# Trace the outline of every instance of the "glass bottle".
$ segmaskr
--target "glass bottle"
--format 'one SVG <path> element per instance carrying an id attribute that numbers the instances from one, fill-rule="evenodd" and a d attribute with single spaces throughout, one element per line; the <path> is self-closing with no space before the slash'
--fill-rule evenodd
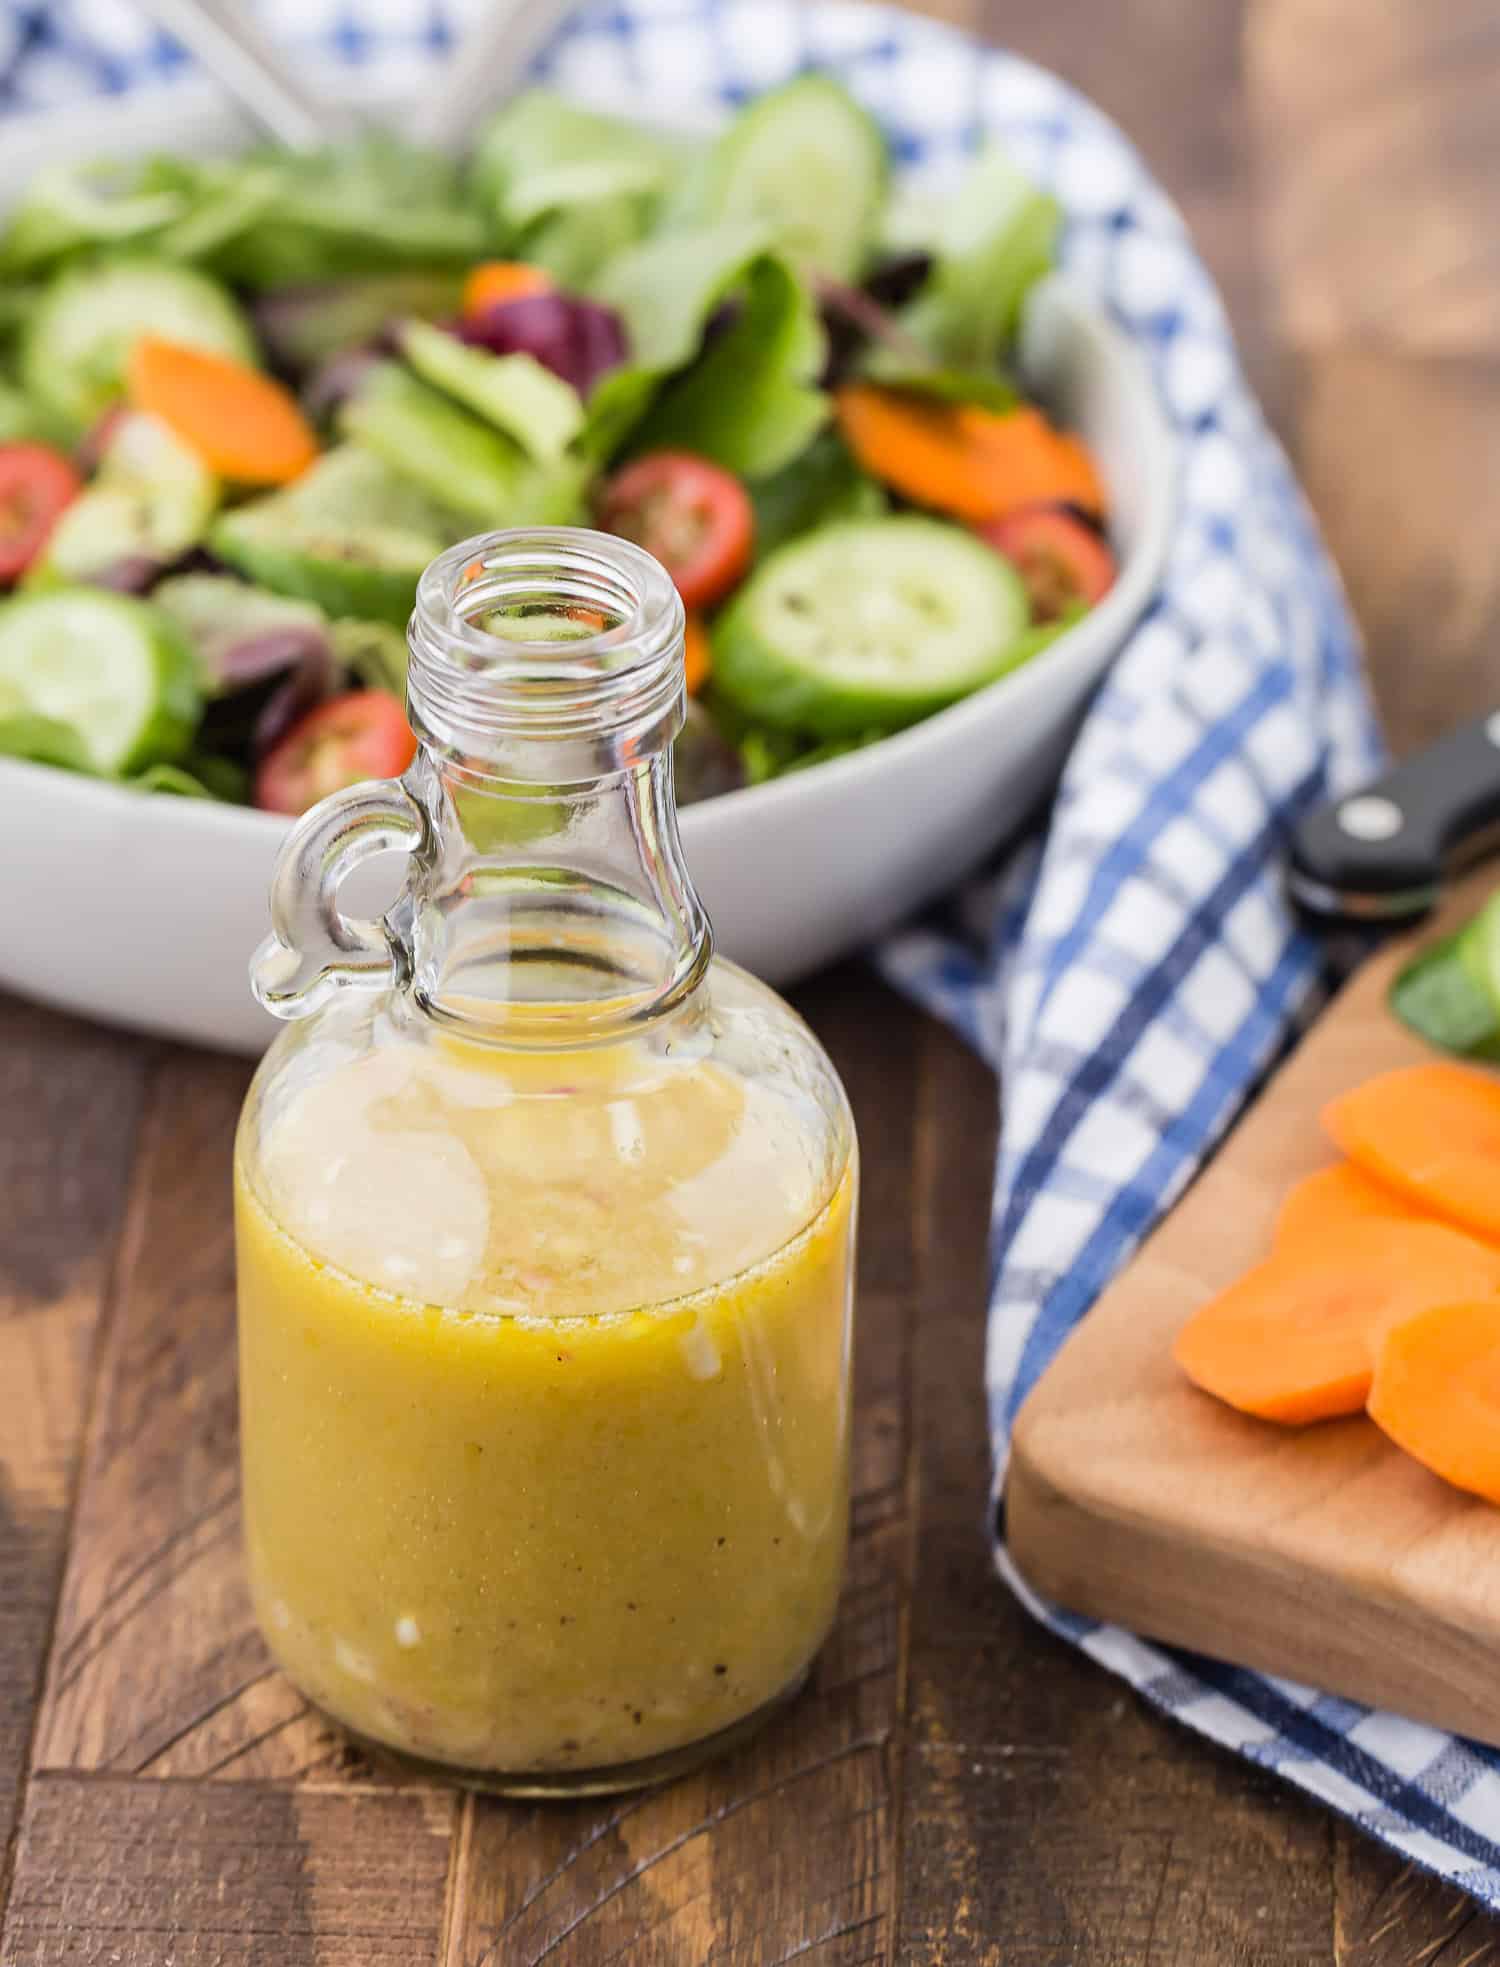
<path id="1" fill-rule="evenodd" d="M 364 783 L 326 799 L 291 830 L 271 890 L 273 929 L 251 972 L 259 1001 L 290 1023 L 266 1055 L 246 1102 L 235 1155 L 245 1530 L 255 1607 L 273 1652 L 305 1693 L 358 1736 L 457 1778 L 520 1794 L 582 1794 L 660 1779 L 737 1740 L 799 1687 L 832 1619 L 846 1548 L 855 1140 L 843 1088 L 811 1032 L 771 991 L 711 952 L 710 929 L 680 854 L 670 756 L 684 710 L 682 605 L 658 563 L 626 541 L 569 528 L 497 533 L 454 548 L 424 574 L 411 624 L 408 714 L 419 748 L 402 781 Z M 400 896 L 378 921 L 343 913 L 338 891 L 359 862 L 399 848 L 407 857 Z"/>

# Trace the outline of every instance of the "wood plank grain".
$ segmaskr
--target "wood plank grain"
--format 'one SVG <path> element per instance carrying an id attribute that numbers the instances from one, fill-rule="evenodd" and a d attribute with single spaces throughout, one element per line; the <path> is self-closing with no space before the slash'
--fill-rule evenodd
<path id="1" fill-rule="evenodd" d="M 1322 348 L 1372 342 L 1411 354 L 1494 354 L 1500 345 L 1500 264 L 1495 223 L 1496 103 L 1500 98 L 1500 18 L 1490 0 L 1446 0 L 1434 7 L 1407 0 L 1369 7 L 1352 0 L 1263 0 L 1252 10 L 1248 52 L 1264 193 L 1265 225 L 1283 332 L 1295 345 Z"/>
<path id="2" fill-rule="evenodd" d="M 955 1037 L 929 1027 L 923 1059 L 918 1194 L 921 1277 L 914 1387 L 914 1441 L 920 1469 L 912 1607 L 900 1959 L 908 1967 L 1088 1960 L 1090 1967 L 1256 1960 L 1288 1967 L 1326 1960 L 1332 1910 L 1327 1819 L 1257 1772 L 1193 1745 L 1080 1654 L 1041 1632 L 977 1555 L 988 1453 L 982 1386 L 984 1254 L 995 1109 L 994 1092 Z"/>
<path id="3" fill-rule="evenodd" d="M 146 1052 L 129 1040 L 6 998 L 0 1005 L 0 1194 L 4 1199 L 0 1254 L 0 1745 L 0 1906 L 10 1844 L 61 1575 L 68 1508 L 87 1402 L 94 1337 L 119 1228 L 146 1075 Z"/>
<path id="4" fill-rule="evenodd" d="M 1471 1897 L 1358 1833 L 1344 1823 L 1335 1824 L 1335 1886 L 1336 1890 L 1335 1967 L 1496 1967 L 1500 1961 L 1500 1921 L 1487 1914 Z"/>
<path id="5" fill-rule="evenodd" d="M 100 1392 L 86 1446 L 63 1593 L 34 1754 L 38 1767 L 239 1780 L 387 1781 L 274 1670 L 254 1624 L 240 1559 L 231 1192 L 230 1175 L 234 1128 L 250 1070 L 244 1063 L 176 1050 L 165 1055 L 139 1157 L 140 1217 L 129 1260 L 118 1279 L 118 1309 L 102 1351 Z"/>
<path id="6" fill-rule="evenodd" d="M 1163 1725 L 1150 1752 L 1131 1762 L 1112 1752 L 1102 1767 L 1075 1753 L 1011 1753 L 972 1747 L 930 1750 L 909 1804 L 913 1847 L 930 1855 L 928 1874 L 946 1871 L 955 1822 L 984 1862 L 948 1887 L 942 1920 L 909 1929 L 899 1958 L 903 1967 L 1045 1967 L 1074 1961 L 1096 1967 L 1324 1967 L 1330 1956 L 1329 1824 L 1326 1817 L 1256 1771 L 1227 1758 L 1177 1752 Z"/>
<path id="7" fill-rule="evenodd" d="M 470 1803 L 455 1860 L 454 1909 L 446 1967 L 601 1967 L 609 1960 L 641 1967 L 699 1967 L 710 1961 L 744 1967 L 795 1958 L 834 1967 L 885 1959 L 893 1906 L 890 1742 L 897 1718 L 907 1542 L 906 1368 L 911 1310 L 911 1135 L 916 1086 L 915 1016 L 865 973 L 850 967 L 800 993 L 799 1006 L 826 1039 L 850 1092 L 862 1143 L 861 1260 L 856 1352 L 856 1446 L 852 1558 L 837 1623 L 804 1696 L 735 1757 L 658 1793 L 564 1808 L 531 1809 L 480 1799 Z"/>
<path id="8" fill-rule="evenodd" d="M 1392 743 L 1401 751 L 1429 742 L 1462 719 L 1491 711 L 1500 699 L 1500 559 L 1494 547 L 1500 521 L 1500 339 L 1489 360 L 1425 360 L 1379 348 L 1302 352 L 1291 365 L 1297 455 L 1307 489 L 1344 575 L 1367 642 L 1373 683 Z"/>
<path id="9" fill-rule="evenodd" d="M 140 1219 L 129 1261 L 119 1277 L 117 1314 L 105 1339 L 99 1392 L 86 1449 L 64 1588 L 36 1746 L 38 1767 L 178 1774 L 290 1775 L 333 1751 L 335 1738 L 304 1713 L 274 1675 L 253 1623 L 240 1565 L 237 1495 L 230 1158 L 235 1121 L 249 1072 L 243 1064 L 175 1051 L 165 1056 L 139 1154 Z"/>
<path id="10" fill-rule="evenodd" d="M 454 1797 L 420 1791 L 331 1793 L 257 1784 L 161 1783 L 54 1774 L 37 1777 L 29 1791 L 2 1954 L 7 1967 L 57 1967 L 107 1962 L 112 1967 L 429 1967 L 440 1951 Z"/>

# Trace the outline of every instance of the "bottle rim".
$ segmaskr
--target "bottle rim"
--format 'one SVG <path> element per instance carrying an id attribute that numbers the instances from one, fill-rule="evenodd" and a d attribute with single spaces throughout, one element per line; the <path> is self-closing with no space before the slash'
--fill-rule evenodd
<path id="1" fill-rule="evenodd" d="M 684 711 L 684 608 L 670 577 L 658 561 L 631 541 L 585 528 L 531 527 L 498 530 L 463 541 L 434 560 L 421 577 L 409 630 L 408 708 L 417 735 L 451 752 L 481 753 L 494 740 L 609 741 L 638 757 L 674 736 Z"/>

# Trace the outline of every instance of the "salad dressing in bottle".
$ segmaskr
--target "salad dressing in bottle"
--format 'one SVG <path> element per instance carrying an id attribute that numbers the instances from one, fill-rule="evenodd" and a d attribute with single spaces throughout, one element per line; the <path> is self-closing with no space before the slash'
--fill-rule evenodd
<path id="1" fill-rule="evenodd" d="M 257 996 L 290 1024 L 257 1073 L 238 1133 L 236 1182 L 245 1527 L 254 1603 L 273 1652 L 305 1693 L 356 1734 L 457 1778 L 525 1795 L 605 1791 L 667 1776 L 738 1739 L 799 1686 L 832 1620 L 846 1545 L 855 1141 L 843 1089 L 812 1034 L 771 991 L 711 954 L 709 927 L 680 857 L 670 747 L 683 715 L 682 605 L 661 567 L 624 540 L 553 528 L 492 535 L 447 552 L 424 575 L 412 624 L 408 714 L 420 746 L 406 778 L 336 793 L 292 829 L 272 889 L 273 933 L 254 963 Z M 400 847 L 409 855 L 402 895 L 378 923 L 342 914 L 337 890 L 359 860 Z"/>

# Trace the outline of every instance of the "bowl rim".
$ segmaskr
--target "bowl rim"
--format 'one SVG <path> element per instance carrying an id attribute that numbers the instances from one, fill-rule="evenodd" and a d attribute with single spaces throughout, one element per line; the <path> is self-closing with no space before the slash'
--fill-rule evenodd
<path id="1" fill-rule="evenodd" d="M 912 763 L 1013 708 L 1041 689 L 1068 657 L 1105 641 L 1110 654 L 1089 664 L 1097 681 L 1107 674 L 1160 578 L 1179 508 L 1181 449 L 1143 355 L 1118 324 L 1066 271 L 1055 271 L 1039 282 L 1027 302 L 1028 315 L 1040 296 L 1067 313 L 1094 341 L 1107 362 L 1127 377 L 1145 447 L 1155 453 L 1156 469 L 1145 474 L 1149 495 L 1143 503 L 1133 541 L 1107 596 L 1036 658 L 938 712 L 858 750 L 764 782 L 737 788 L 682 808 L 683 823 L 698 828 L 728 813 L 766 812 L 805 798 L 810 785 L 833 793 L 889 766 Z M 227 105 L 232 127 L 239 114 L 213 85 L 191 77 L 59 113 L 26 113 L 0 127 L 0 186 L 15 183 L 19 174 L 84 143 L 99 154 L 134 128 L 158 144 L 171 142 L 171 125 L 222 117 Z M 37 787 L 66 779 L 73 797 L 104 815 L 120 813 L 119 802 L 172 797 L 30 760 L 0 757 L 0 779 Z M 270 835 L 287 831 L 290 819 L 249 806 L 176 796 L 179 824 L 236 832 L 248 822 Z M 400 99 L 394 92 L 352 89 L 346 85 L 332 92 L 369 105 Z M 660 118 L 687 127 L 704 120 L 684 104 L 677 118 L 663 105 Z"/>

